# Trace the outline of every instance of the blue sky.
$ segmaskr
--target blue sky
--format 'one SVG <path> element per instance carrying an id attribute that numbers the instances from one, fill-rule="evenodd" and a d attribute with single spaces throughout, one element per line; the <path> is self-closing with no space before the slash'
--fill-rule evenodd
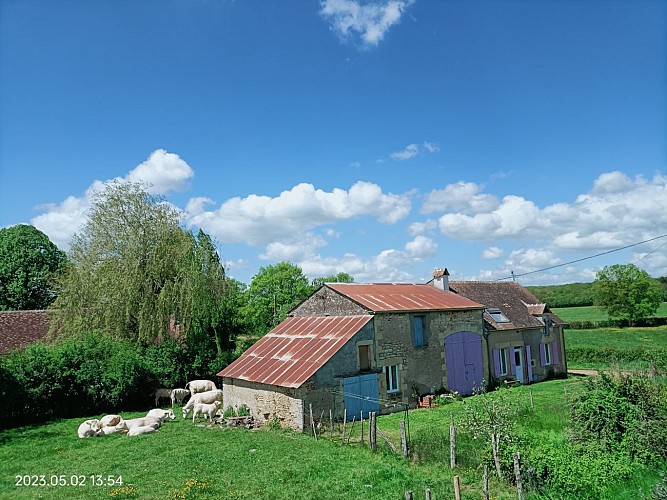
<path id="1" fill-rule="evenodd" d="M 229 274 L 246 283 L 262 267 L 284 260 L 300 265 L 309 278 L 345 271 L 358 281 L 426 281 L 435 267 L 448 267 L 453 280 L 505 278 L 513 271 L 524 285 L 593 281 L 596 271 L 605 265 L 634 262 L 654 276 L 667 276 L 667 237 L 569 265 L 563 264 L 667 234 L 667 3 L 660 1 L 440 1 L 430 0 L 356 1 L 98 0 L 0 0 L 0 227 L 31 222 L 63 249 L 85 220 L 91 193 L 110 179 L 139 180 L 182 210 L 184 228 L 202 228 L 215 238 Z M 559 266 L 545 273 L 522 274 L 553 266 Z"/>

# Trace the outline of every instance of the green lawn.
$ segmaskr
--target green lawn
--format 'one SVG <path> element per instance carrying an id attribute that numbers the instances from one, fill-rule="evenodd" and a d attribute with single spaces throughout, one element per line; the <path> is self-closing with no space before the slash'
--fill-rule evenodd
<path id="1" fill-rule="evenodd" d="M 62 420 L 49 424 L 0 431 L 0 459 L 2 473 L 0 499 L 42 498 L 85 499 L 91 498 L 186 499 L 292 499 L 403 498 L 407 490 L 415 491 L 415 498 L 423 498 L 426 487 L 431 489 L 433 499 L 453 498 L 452 472 L 449 468 L 449 422 L 452 415 L 456 422 L 464 404 L 460 401 L 429 409 L 409 411 L 408 417 L 411 445 L 410 459 L 406 460 L 390 451 L 379 436 L 380 450 L 375 454 L 359 444 L 360 425 L 355 423 L 349 445 L 341 446 L 339 433 L 328 439 L 328 433 L 316 440 L 308 435 L 278 430 L 221 430 L 193 426 L 192 422 L 179 418 L 164 425 L 158 433 L 134 438 L 118 435 L 79 440 L 75 432 L 83 418 Z M 577 391 L 582 379 L 575 378 L 506 389 L 523 407 L 519 428 L 526 438 L 525 447 L 537 442 L 558 446 L 564 438 L 563 426 L 567 419 L 567 397 Z M 458 439 L 459 467 L 455 472 L 461 477 L 463 499 L 480 499 L 482 472 L 479 466 L 485 455 L 485 443 L 474 442 L 462 435 Z M 63 475 L 68 482 L 72 476 L 111 475 L 116 479 L 122 475 L 123 486 L 92 486 L 89 479 L 86 486 L 16 487 L 16 474 L 44 475 L 47 483 L 52 476 Z M 638 499 L 639 491 L 647 493 L 659 477 L 655 470 L 638 470 L 602 498 Z M 399 445 L 399 426 L 405 412 L 378 418 L 378 425 L 395 445 Z M 493 499 L 516 499 L 516 490 L 492 477 L 489 484 Z M 535 408 L 529 409 L 532 390 Z M 542 498 L 533 492 L 527 498 Z"/>

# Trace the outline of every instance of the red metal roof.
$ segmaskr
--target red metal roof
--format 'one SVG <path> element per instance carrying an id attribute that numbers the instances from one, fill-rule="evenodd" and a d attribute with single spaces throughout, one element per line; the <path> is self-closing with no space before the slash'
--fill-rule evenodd
<path id="1" fill-rule="evenodd" d="M 352 284 L 330 283 L 327 286 L 375 312 L 436 310 L 482 308 L 485 307 L 471 300 L 450 291 L 444 291 L 429 285 L 396 283 L 382 284 Z"/>
<path id="2" fill-rule="evenodd" d="M 295 388 L 299 387 L 321 367 L 357 332 L 372 319 L 371 315 L 357 316 L 289 317 L 263 337 L 239 358 L 220 372 L 217 376 L 233 378 L 264 384 Z"/>

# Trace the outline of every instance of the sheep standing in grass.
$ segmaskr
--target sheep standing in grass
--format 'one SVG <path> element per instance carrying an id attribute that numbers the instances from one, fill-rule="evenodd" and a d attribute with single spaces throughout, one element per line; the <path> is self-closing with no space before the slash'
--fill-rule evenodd
<path id="1" fill-rule="evenodd" d="M 190 390 L 191 395 L 193 396 L 197 393 L 200 393 L 208 391 L 216 390 L 217 388 L 214 382 L 207 380 L 194 380 L 189 382 L 185 386 L 185 388 Z"/>
<path id="2" fill-rule="evenodd" d="M 210 404 L 198 403 L 194 405 L 193 410 L 193 423 L 195 423 L 195 420 L 198 415 L 202 414 L 206 420 L 207 415 L 210 421 L 216 414 L 221 404 L 221 401 L 215 401 Z"/>
<path id="3" fill-rule="evenodd" d="M 171 392 L 172 409 L 175 404 L 181 404 L 186 397 L 191 395 L 190 391 L 186 389 L 175 388 Z"/>
<path id="4" fill-rule="evenodd" d="M 159 400 L 162 399 L 167 399 L 171 400 L 171 395 L 172 389 L 162 388 L 160 388 L 155 391 L 154 395 L 155 401 L 155 406 L 159 406 Z"/>
<path id="5" fill-rule="evenodd" d="M 183 418 L 187 418 L 187 416 L 194 406 L 196 404 L 211 404 L 217 401 L 222 402 L 223 398 L 223 391 L 219 389 L 194 394 L 183 408 Z"/>

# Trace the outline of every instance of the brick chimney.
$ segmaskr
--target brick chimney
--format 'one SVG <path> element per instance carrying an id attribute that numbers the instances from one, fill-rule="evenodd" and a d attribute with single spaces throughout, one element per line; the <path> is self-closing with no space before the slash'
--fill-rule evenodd
<path id="1" fill-rule="evenodd" d="M 444 291 L 449 291 L 449 271 L 445 268 L 436 268 L 433 272 L 433 285 L 434 287 Z"/>

